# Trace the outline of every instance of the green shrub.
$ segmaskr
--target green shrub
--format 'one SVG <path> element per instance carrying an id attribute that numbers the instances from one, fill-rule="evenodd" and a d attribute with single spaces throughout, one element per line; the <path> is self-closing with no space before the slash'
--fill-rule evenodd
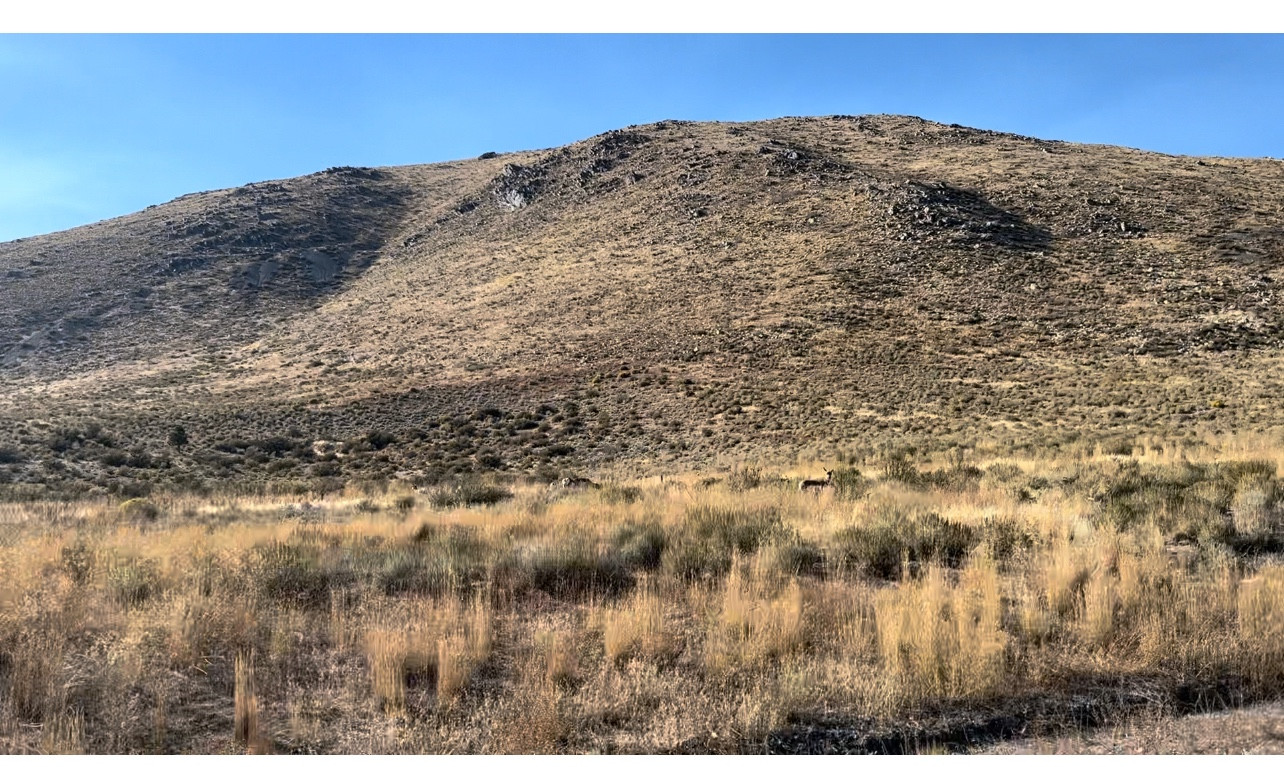
<path id="1" fill-rule="evenodd" d="M 323 562 L 320 550 L 314 545 L 295 543 L 273 542 L 256 546 L 247 553 L 246 568 L 255 587 L 265 597 L 274 601 L 310 608 L 322 607 L 328 604 L 331 589 L 349 584 L 353 579 L 353 573 L 341 562 Z"/>
<path id="2" fill-rule="evenodd" d="M 682 580 L 689 580 L 721 576 L 728 572 L 732 563 L 731 551 L 707 539 L 690 539 L 677 536 L 666 548 L 662 558 L 662 564 L 664 571 Z"/>
<path id="3" fill-rule="evenodd" d="M 465 482 L 450 488 L 439 489 L 431 495 L 430 500 L 434 506 L 445 507 L 494 504 L 512 497 L 512 493 L 507 489 L 491 484 L 486 484 L 475 482 Z"/>
<path id="4" fill-rule="evenodd" d="M 884 455 L 881 462 L 883 479 L 887 481 L 893 481 L 913 485 L 918 484 L 921 479 L 917 468 L 909 456 L 903 452 L 893 452 Z"/>
<path id="5" fill-rule="evenodd" d="M 795 537 L 778 543 L 769 550 L 772 558 L 771 565 L 776 571 L 789 575 L 797 575 L 824 576 L 826 559 L 823 551 L 815 543 Z"/>
<path id="6" fill-rule="evenodd" d="M 485 574 L 480 562 L 454 557 L 443 547 L 433 547 L 426 549 L 396 549 L 385 554 L 375 575 L 375 585 L 387 595 L 396 595 L 408 592 L 436 596 L 465 589 L 468 585 Z"/>
<path id="7" fill-rule="evenodd" d="M 586 541 L 569 541 L 532 552 L 522 564 L 525 577 L 530 586 L 562 599 L 580 599 L 593 594 L 616 596 L 630 589 L 634 582 L 634 576 L 614 552 L 599 553 Z"/>
<path id="8" fill-rule="evenodd" d="M 167 443 L 173 447 L 180 448 L 188 444 L 189 440 L 188 434 L 184 426 L 180 425 L 175 425 L 169 431 L 167 437 Z"/>
<path id="9" fill-rule="evenodd" d="M 612 484 L 604 484 L 599 491 L 603 503 L 610 505 L 634 503 L 642 497 L 642 492 L 640 488 L 629 486 L 623 486 Z"/>
<path id="10" fill-rule="evenodd" d="M 375 553 L 372 568 L 376 587 L 388 594 L 411 592 L 439 596 L 452 590 L 462 590 L 477 582 L 485 579 L 490 550 L 471 528 L 454 526 L 446 527 L 423 523 L 403 546 Z"/>
<path id="11" fill-rule="evenodd" d="M 887 524 L 879 524 L 868 527 L 852 527 L 841 530 L 835 535 L 835 545 L 839 559 L 847 566 L 868 577 L 896 579 L 901 576 L 902 559 L 907 555 L 907 548 L 895 527 Z"/>
<path id="12" fill-rule="evenodd" d="M 1125 530 L 1153 522 L 1163 534 L 1177 540 L 1228 543 L 1235 535 L 1234 516 L 1239 510 L 1241 520 L 1246 520 L 1254 510 L 1245 505 L 1249 499 L 1247 491 L 1258 493 L 1257 503 L 1270 503 L 1276 492 L 1275 467 L 1273 463 L 1262 461 L 1225 462 L 1210 464 L 1185 463 L 1172 466 L 1144 466 L 1135 461 L 1128 461 L 1084 479 L 1081 483 L 1098 506 L 1096 517 L 1098 523 Z"/>
<path id="13" fill-rule="evenodd" d="M 133 498 L 120 504 L 117 508 L 117 513 L 120 520 L 126 523 L 138 523 L 155 521 L 160 516 L 160 508 L 152 502 L 142 498 Z"/>
<path id="14" fill-rule="evenodd" d="M 1015 519 L 1008 517 L 996 517 L 984 520 L 978 533 L 987 554 L 998 563 L 1006 562 L 1019 552 L 1030 550 L 1037 543 L 1037 538 L 1033 531 Z"/>
<path id="15" fill-rule="evenodd" d="M 976 542 L 976 531 L 970 526 L 947 520 L 930 511 L 906 516 L 886 512 L 867 524 L 845 528 L 835 535 L 836 556 L 848 567 L 865 576 L 894 580 L 903 577 L 902 562 L 915 566 L 935 561 L 950 567 L 958 567 Z"/>
<path id="16" fill-rule="evenodd" d="M 616 549 L 620 560 L 629 567 L 648 569 L 654 569 L 659 566 L 667 543 L 667 538 L 664 531 L 657 522 L 638 522 L 630 521 L 617 528 L 612 536 L 612 542 Z"/>
<path id="17" fill-rule="evenodd" d="M 154 560 L 142 558 L 124 558 L 118 557 L 109 561 L 106 572 L 107 588 L 113 599 L 127 607 L 137 607 L 160 591 L 159 568 Z"/>
<path id="18" fill-rule="evenodd" d="M 708 506 L 699 506 L 689 510 L 684 524 L 680 532 L 681 537 L 691 537 L 709 540 L 719 547 L 733 549 L 741 554 L 752 554 L 765 538 L 781 530 L 780 514 L 775 508 L 735 509 Z"/>
<path id="19" fill-rule="evenodd" d="M 919 474 L 919 483 L 955 492 L 963 492 L 974 489 L 979 486 L 979 481 L 984 474 L 979 468 L 970 465 L 956 464 L 946 468 L 938 469 L 934 471 Z"/>
<path id="20" fill-rule="evenodd" d="M 849 467 L 841 467 L 832 471 L 831 482 L 837 497 L 844 500 L 855 500 L 865 495 L 873 483 L 864 477 L 859 470 Z"/>
<path id="21" fill-rule="evenodd" d="M 664 569 L 678 578 L 687 579 L 724 575 L 728 570 L 734 554 L 748 555 L 754 553 L 764 541 L 780 534 L 782 530 L 779 512 L 773 508 L 739 509 L 699 506 L 688 510 L 687 517 L 683 524 L 670 538 L 663 560 Z"/>

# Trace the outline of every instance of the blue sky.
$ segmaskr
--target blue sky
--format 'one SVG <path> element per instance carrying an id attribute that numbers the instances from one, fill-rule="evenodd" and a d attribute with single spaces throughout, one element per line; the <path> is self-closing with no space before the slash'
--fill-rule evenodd
<path id="1" fill-rule="evenodd" d="M 556 146 L 624 125 L 671 119 L 738 121 L 797 115 L 894 113 L 1054 139 L 1127 145 L 1166 153 L 1284 157 L 1284 36 L 1120 35 L 369 35 L 0 35 L 0 242 L 125 214 L 187 193 L 309 173 L 336 165 L 394 165 L 473 157 L 481 153 Z"/>

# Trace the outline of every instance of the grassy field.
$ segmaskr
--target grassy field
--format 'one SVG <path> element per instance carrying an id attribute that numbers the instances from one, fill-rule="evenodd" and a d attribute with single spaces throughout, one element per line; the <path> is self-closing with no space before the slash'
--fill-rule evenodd
<path id="1" fill-rule="evenodd" d="M 954 750 L 1008 735 L 1277 699 L 1284 688 L 1284 481 L 1278 478 L 1279 444 L 1241 440 L 1198 450 L 1149 442 L 1029 458 L 886 454 L 835 464 L 831 486 L 800 492 L 797 479 L 824 475 L 821 465 L 746 467 L 718 476 L 657 477 L 581 490 L 488 481 L 425 488 L 356 482 L 324 495 L 161 495 L 128 501 L 32 502 L 0 506 L 0 752 L 15 753 L 543 753 L 723 753 Z"/>

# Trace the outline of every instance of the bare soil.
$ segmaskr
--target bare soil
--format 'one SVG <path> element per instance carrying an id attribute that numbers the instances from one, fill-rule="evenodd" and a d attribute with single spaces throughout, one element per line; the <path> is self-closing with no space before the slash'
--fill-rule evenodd
<path id="1" fill-rule="evenodd" d="M 1276 702 L 1234 710 L 1178 717 L 1140 716 L 1114 726 L 1097 728 L 1053 737 L 1023 738 L 995 745 L 977 752 L 992 754 L 1198 754 L 1284 754 L 1284 704 Z"/>

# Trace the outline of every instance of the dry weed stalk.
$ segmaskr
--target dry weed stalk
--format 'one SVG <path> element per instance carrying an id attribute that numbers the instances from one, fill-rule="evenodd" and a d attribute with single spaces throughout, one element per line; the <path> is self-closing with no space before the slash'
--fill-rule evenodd
<path id="1" fill-rule="evenodd" d="M 235 660 L 234 717 L 234 737 L 236 742 L 250 749 L 257 749 L 263 742 L 259 732 L 259 703 L 255 687 L 254 662 L 254 651 L 238 653 Z"/>

